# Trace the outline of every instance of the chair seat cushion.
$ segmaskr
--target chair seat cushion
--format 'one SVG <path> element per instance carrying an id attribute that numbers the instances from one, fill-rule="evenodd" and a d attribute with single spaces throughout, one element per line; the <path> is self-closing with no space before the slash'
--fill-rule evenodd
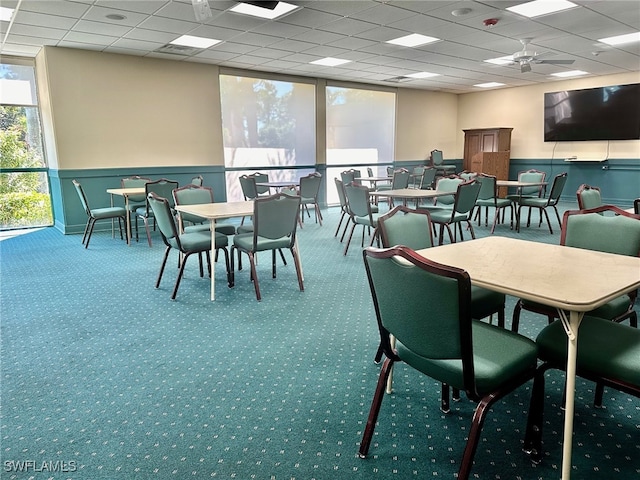
<path id="1" fill-rule="evenodd" d="M 547 198 L 531 197 L 523 197 L 517 202 L 522 206 L 528 206 L 533 207 L 542 208 L 548 205 L 549 200 Z"/>
<path id="2" fill-rule="evenodd" d="M 353 219 L 356 224 L 368 226 L 377 227 L 378 219 L 380 215 L 378 214 L 380 213 L 373 213 L 373 210 L 372 212 L 372 217 L 373 223 L 370 222 L 370 220 L 369 216 L 364 216 L 360 217 L 358 216 L 354 216 Z"/>
<path id="3" fill-rule="evenodd" d="M 112 218 L 120 216 L 125 217 L 126 215 L 126 210 L 122 207 L 107 207 L 103 208 L 99 208 L 91 210 L 92 216 L 97 219 L 103 219 Z"/>
<path id="4" fill-rule="evenodd" d="M 254 250 L 253 239 L 253 232 L 250 233 L 238 234 L 234 236 L 233 241 L 234 246 L 247 251 L 261 251 L 277 249 L 288 248 L 291 246 L 291 237 L 284 237 L 276 239 L 270 239 L 258 236 L 256 248 Z"/>
<path id="5" fill-rule="evenodd" d="M 230 224 L 216 224 L 215 229 L 216 232 L 226 235 L 233 235 L 236 233 L 236 229 L 234 225 Z M 184 232 L 186 233 L 202 231 L 210 232 L 210 226 L 208 222 L 204 224 L 188 225 L 184 227 Z"/>
<path id="6" fill-rule="evenodd" d="M 469 215 L 466 213 L 455 213 L 452 218 L 453 209 L 442 209 L 440 210 L 430 210 L 431 218 L 432 222 L 437 223 L 459 222 L 467 220 Z"/>
<path id="7" fill-rule="evenodd" d="M 577 354 L 577 366 L 578 372 L 587 373 L 600 377 L 616 379 L 640 387 L 640 329 L 635 328 L 600 318 L 585 316 L 582 321 L 578 331 Z M 565 365 L 567 352 L 567 337 L 561 322 L 556 321 L 543 329 L 537 337 L 539 359 Z"/>
<path id="8" fill-rule="evenodd" d="M 181 244 L 185 252 L 196 252 L 208 250 L 211 248 L 211 235 L 209 230 L 204 231 L 196 231 L 182 234 L 179 236 Z M 228 240 L 227 236 L 216 232 L 215 239 L 215 248 L 222 248 L 228 246 Z M 171 239 L 169 241 L 172 247 L 177 248 L 175 241 Z"/>
<path id="9" fill-rule="evenodd" d="M 512 204 L 512 200 L 505 198 L 497 198 L 495 199 L 478 199 L 476 202 L 476 206 L 485 207 L 494 207 L 501 208 L 510 207 Z"/>
<path id="10" fill-rule="evenodd" d="M 505 294 L 473 285 L 471 287 L 471 317 L 478 320 L 484 318 L 504 308 L 505 302 Z"/>
<path id="11" fill-rule="evenodd" d="M 476 388 L 479 395 L 483 395 L 500 387 L 515 377 L 532 370 L 536 367 L 537 357 L 537 350 L 535 342 L 525 337 L 502 328 L 474 320 L 472 324 L 472 335 Z M 462 363 L 461 359 L 430 359 L 415 354 L 398 341 L 397 346 L 398 355 L 403 361 L 430 377 L 456 388 L 464 390 Z"/>

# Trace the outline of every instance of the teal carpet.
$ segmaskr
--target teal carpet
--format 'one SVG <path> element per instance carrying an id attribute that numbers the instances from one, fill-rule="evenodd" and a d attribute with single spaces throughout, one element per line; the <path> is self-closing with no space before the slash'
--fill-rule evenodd
<path id="1" fill-rule="evenodd" d="M 455 478 L 474 406 L 463 397 L 446 416 L 439 411 L 439 385 L 402 365 L 397 365 L 393 393 L 385 398 L 368 459 L 356 457 L 380 367 L 372 362 L 379 341 L 357 237 L 345 258 L 342 244 L 333 236 L 338 220 L 338 209 L 328 209 L 322 227 L 309 220 L 298 234 L 305 278 L 305 292 L 299 292 L 292 262 L 286 251 L 288 266 L 278 261 L 278 278 L 271 279 L 269 255 L 261 255 L 258 270 L 264 300 L 257 302 L 246 269 L 236 275 L 236 287 L 227 289 L 223 265 L 216 265 L 217 301 L 209 302 L 209 280 L 198 277 L 197 260 L 191 257 L 175 303 L 169 298 L 177 270 L 175 256 L 171 256 L 161 289 L 153 288 L 164 250 L 157 232 L 151 249 L 144 238 L 130 247 L 105 232 L 95 233 L 88 251 L 80 245 L 80 236 L 64 236 L 51 227 L 0 241 L 1 337 L 1 479 L 252 479 L 267 480 Z M 548 376 L 544 462 L 534 466 L 521 451 L 530 391 L 530 383 L 498 403 L 488 416 L 472 470 L 473 479 L 559 479 L 561 462 L 563 376 L 555 371 Z M 609 389 L 605 391 L 604 409 L 592 408 L 594 384 L 578 380 L 577 387 L 572 479 L 628 479 L 640 476 L 640 400 Z M 518 238 L 558 243 L 560 234 L 536 226 L 525 228 Z M 521 333 L 534 338 L 547 320 L 525 312 L 521 320 Z M 518 235 L 501 225 L 495 235 Z M 476 227 L 477 236 L 488 235 L 488 227 Z M 508 325 L 515 300 L 508 298 Z"/>

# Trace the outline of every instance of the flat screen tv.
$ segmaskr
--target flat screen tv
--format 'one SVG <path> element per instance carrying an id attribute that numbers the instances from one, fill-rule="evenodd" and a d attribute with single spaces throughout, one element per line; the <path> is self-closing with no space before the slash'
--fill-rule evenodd
<path id="1" fill-rule="evenodd" d="M 544 104 L 544 142 L 569 141 L 612 140 L 629 140 L 640 139 L 640 84 L 627 84 L 585 89 L 554 92 L 545 93 Z"/>

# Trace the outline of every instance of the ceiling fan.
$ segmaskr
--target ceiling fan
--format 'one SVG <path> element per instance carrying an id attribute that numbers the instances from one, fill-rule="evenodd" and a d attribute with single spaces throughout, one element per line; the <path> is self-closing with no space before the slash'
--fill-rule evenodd
<path id="1" fill-rule="evenodd" d="M 548 59 L 550 60 L 539 59 L 538 55 L 535 51 L 528 49 L 530 43 L 532 39 L 530 38 L 519 39 L 523 46 L 522 50 L 513 54 L 513 62 L 520 65 L 521 74 L 532 71 L 531 65 L 532 63 L 539 64 L 545 64 L 568 65 L 573 64 L 574 60 L 559 60 Z"/>

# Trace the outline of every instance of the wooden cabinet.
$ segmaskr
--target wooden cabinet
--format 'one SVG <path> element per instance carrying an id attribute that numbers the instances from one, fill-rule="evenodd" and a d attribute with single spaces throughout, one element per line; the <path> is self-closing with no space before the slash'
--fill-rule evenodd
<path id="1" fill-rule="evenodd" d="M 472 159 L 477 152 L 487 152 L 510 151 L 511 136 L 512 128 L 486 128 L 482 129 L 469 129 L 463 130 L 465 134 L 464 145 L 463 170 L 473 170 L 471 165 Z"/>
<path id="2" fill-rule="evenodd" d="M 476 172 L 480 172 L 495 176 L 499 180 L 508 180 L 509 170 L 510 151 L 487 152 L 477 152 L 472 158 L 470 171 Z M 499 197 L 504 198 L 507 193 L 507 189 L 503 187 L 498 189 Z"/>

